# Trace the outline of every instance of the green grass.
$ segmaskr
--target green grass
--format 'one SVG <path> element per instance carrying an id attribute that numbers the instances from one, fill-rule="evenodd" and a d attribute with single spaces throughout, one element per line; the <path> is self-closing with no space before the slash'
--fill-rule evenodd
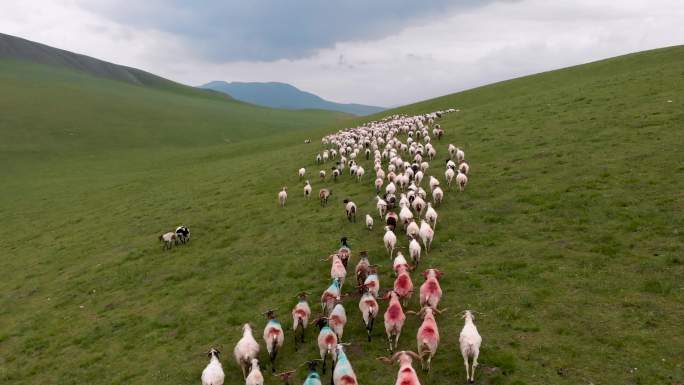
<path id="1" fill-rule="evenodd" d="M 329 265 L 318 260 L 333 251 L 340 234 L 349 236 L 354 252 L 367 248 L 372 260 L 382 265 L 381 285 L 390 286 L 389 261 L 383 252 L 381 225 L 369 233 L 361 223 L 346 224 L 341 201 L 348 196 L 359 205 L 361 215 L 374 211 L 372 177 L 357 185 L 347 175 L 336 184 L 311 178 L 315 189 L 331 185 L 335 193 L 328 208 L 303 200 L 296 172 L 301 165 L 316 174 L 313 158 L 322 135 L 363 120 L 333 122 L 340 117 L 293 113 L 281 126 L 250 130 L 243 122 L 285 112 L 194 99 L 110 82 L 87 80 L 76 92 L 92 91 L 91 98 L 65 99 L 73 74 L 1 63 L 0 68 L 0 126 L 3 182 L 0 186 L 0 212 L 6 232 L 0 240 L 0 382 L 11 384 L 106 384 L 197 383 L 207 358 L 201 354 L 211 346 L 221 347 L 228 385 L 242 381 L 230 354 L 245 321 L 264 327 L 263 310 L 276 307 L 286 328 L 297 291 L 308 290 L 317 297 L 328 284 Z M 684 381 L 684 270 L 683 243 L 684 47 L 646 52 L 501 83 L 396 109 L 410 114 L 451 107 L 462 109 L 439 122 L 447 130 L 431 170 L 442 180 L 447 143 L 461 144 L 471 165 L 470 185 L 464 194 L 449 191 L 441 208 L 433 251 L 422 262 L 445 271 L 443 306 L 450 310 L 438 318 L 442 340 L 431 375 L 420 374 L 422 384 L 461 384 L 465 375 L 458 347 L 459 311 L 468 307 L 486 314 L 475 320 L 484 339 L 477 376 L 479 384 L 674 384 Z M 377 322 L 372 344 L 365 343 L 356 298 L 349 298 L 346 339 L 354 342 L 348 354 L 362 384 L 393 384 L 397 370 L 374 360 L 386 352 L 383 326 Z M 194 234 L 191 244 L 163 253 L 155 237 L 181 223 L 188 225 Z M 306 348 L 294 353 L 290 334 L 278 361 L 281 369 L 293 368 L 316 355 L 310 330 Z M 414 350 L 418 320 L 409 318 L 399 345 Z M 285 209 L 276 208 L 276 194 L 282 185 L 289 185 L 290 198 Z M 108 91 L 115 95 L 105 103 L 84 108 Z M 224 130 L 184 124 L 204 119 Z M 66 126 L 81 134 L 77 140 L 61 133 Z M 63 85 L 41 90 L 42 84 L 53 81 Z M 30 105 L 32 99 L 42 100 L 41 109 Z M 300 144 L 310 135 L 315 144 Z"/>

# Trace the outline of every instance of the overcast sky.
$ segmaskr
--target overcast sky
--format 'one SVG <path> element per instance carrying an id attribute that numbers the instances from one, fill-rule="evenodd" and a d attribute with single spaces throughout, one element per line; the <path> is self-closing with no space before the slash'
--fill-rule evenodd
<path id="1" fill-rule="evenodd" d="M 642 50 L 684 43 L 684 1 L 680 0 L 422 0 L 347 0 L 341 1 L 303 0 L 3 0 L 0 9 L 0 31 L 50 45 L 145 70 L 190 85 L 199 85 L 212 80 L 241 81 L 283 81 L 334 101 L 389 106 L 409 103 L 501 80 Z"/>

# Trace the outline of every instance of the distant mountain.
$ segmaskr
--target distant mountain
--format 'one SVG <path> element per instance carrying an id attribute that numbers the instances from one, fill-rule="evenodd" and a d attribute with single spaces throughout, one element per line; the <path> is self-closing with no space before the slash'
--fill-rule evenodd
<path id="1" fill-rule="evenodd" d="M 358 104 L 345 104 L 328 101 L 314 94 L 300 90 L 290 84 L 275 82 L 235 82 L 213 81 L 201 86 L 201 88 L 223 92 L 239 100 L 267 107 L 287 109 L 321 109 L 339 111 L 361 116 L 376 113 L 384 110 L 384 108 L 375 106 L 370 106 Z"/>
<path id="2" fill-rule="evenodd" d="M 0 33 L 0 60 L 4 59 L 26 61 L 37 64 L 63 67 L 98 77 L 125 82 L 132 84 L 156 88 L 188 94 L 228 98 L 225 94 L 187 86 L 138 69 L 103 61 L 92 57 L 56 48 L 14 36 Z"/>

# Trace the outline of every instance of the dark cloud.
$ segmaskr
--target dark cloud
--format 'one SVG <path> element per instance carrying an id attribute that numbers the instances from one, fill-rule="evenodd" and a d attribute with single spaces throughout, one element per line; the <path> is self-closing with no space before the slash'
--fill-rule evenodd
<path id="1" fill-rule="evenodd" d="M 104 0 L 95 3 L 83 0 L 81 4 L 83 8 L 119 23 L 145 29 L 153 29 L 176 35 L 206 59 L 217 62 L 238 61 L 274 61 L 280 59 L 296 59 L 310 56 L 320 49 L 333 47 L 337 42 L 374 40 L 388 36 L 416 23 L 427 23 L 441 14 L 455 10 L 484 5 L 495 0 L 343 0 L 335 1 L 313 0 L 235 0 L 231 1 L 211 0 L 142 0 L 132 4 L 128 2 L 124 5 L 119 0 Z"/>

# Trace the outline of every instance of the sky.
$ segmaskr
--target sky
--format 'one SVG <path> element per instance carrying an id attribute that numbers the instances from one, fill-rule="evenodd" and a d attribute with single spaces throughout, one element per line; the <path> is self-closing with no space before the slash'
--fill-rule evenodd
<path id="1" fill-rule="evenodd" d="M 2 0 L 0 32 L 148 71 L 188 85 L 200 85 L 213 80 L 238 81 L 283 81 L 333 101 L 385 106 L 398 106 L 498 81 L 638 51 L 684 43 L 684 0 L 372 0 L 288 0 Z"/>

